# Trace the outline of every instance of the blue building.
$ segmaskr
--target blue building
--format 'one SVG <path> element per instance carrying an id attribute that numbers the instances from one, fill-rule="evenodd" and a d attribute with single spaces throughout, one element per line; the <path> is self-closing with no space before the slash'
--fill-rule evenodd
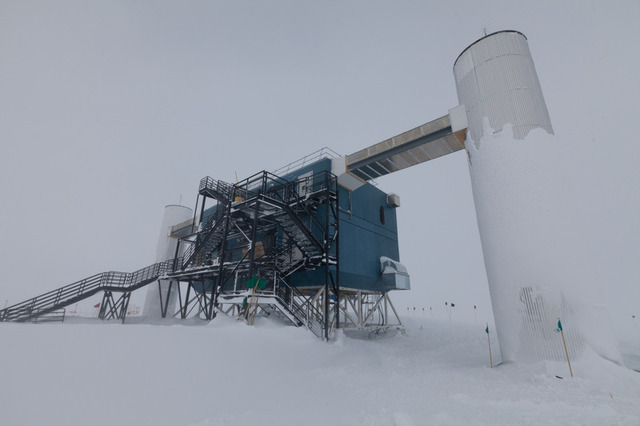
<path id="1" fill-rule="evenodd" d="M 336 327 L 359 329 L 401 327 L 400 321 L 389 321 L 390 316 L 398 319 L 387 293 L 391 290 L 409 289 L 409 277 L 406 270 L 399 262 L 398 236 L 396 211 L 400 198 L 345 172 L 343 157 L 329 158 L 323 150 L 313 161 L 306 159 L 283 170 L 281 174 L 262 172 L 232 185 L 206 177 L 200 183 L 200 213 L 194 220 L 175 227 L 172 236 L 179 238 L 174 269 L 169 278 L 178 287 L 187 285 L 185 302 L 180 301 L 182 317 L 188 316 L 191 295 L 198 307 L 197 311 L 210 318 L 219 310 L 231 315 L 243 316 L 251 322 L 256 315 L 276 313 L 299 325 L 303 324 L 325 337 Z"/>
<path id="2" fill-rule="evenodd" d="M 131 292 L 157 282 L 157 288 L 149 287 L 145 312 L 148 317 L 200 318 L 210 320 L 220 313 L 237 316 L 251 324 L 258 315 L 273 315 L 300 326 L 305 326 L 320 337 L 328 340 L 336 329 L 355 330 L 377 334 L 392 329 L 403 329 L 389 295 L 390 291 L 410 289 L 408 270 L 399 262 L 397 210 L 400 204 L 399 196 L 385 193 L 372 184 L 374 179 L 463 149 L 465 131 L 464 106 L 458 106 L 447 115 L 344 157 L 323 149 L 273 173 L 264 171 L 232 184 L 206 177 L 201 180 L 194 214 L 185 206 L 166 206 L 165 219 L 170 231 L 163 227 L 156 263 L 131 273 L 106 272 L 95 275 L 1 310 L 0 321 L 41 321 L 47 318 L 64 318 L 63 308 L 102 291 L 99 318 L 125 320 Z"/>

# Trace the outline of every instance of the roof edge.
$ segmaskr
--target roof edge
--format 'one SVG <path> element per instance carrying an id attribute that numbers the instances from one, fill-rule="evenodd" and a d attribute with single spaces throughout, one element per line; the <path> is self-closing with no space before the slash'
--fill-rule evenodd
<path id="1" fill-rule="evenodd" d="M 458 56 L 454 62 L 453 67 L 455 68 L 457 62 L 463 54 L 473 46 L 478 43 L 485 39 L 501 33 L 516 33 L 521 35 L 527 40 L 528 40 L 526 36 L 521 32 L 516 30 L 502 30 L 500 31 L 494 32 L 490 34 L 486 35 L 475 41 L 465 48 Z"/>

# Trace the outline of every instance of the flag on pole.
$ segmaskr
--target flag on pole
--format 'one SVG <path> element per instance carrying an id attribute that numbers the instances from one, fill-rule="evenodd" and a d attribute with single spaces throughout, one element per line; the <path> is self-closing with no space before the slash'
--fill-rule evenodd
<path id="1" fill-rule="evenodd" d="M 485 331 L 487 335 L 488 343 L 490 358 L 490 365 L 492 369 L 493 367 L 493 365 L 491 347 L 489 331 L 488 323 L 486 323 L 486 327 Z"/>
<path id="2" fill-rule="evenodd" d="M 562 337 L 563 344 L 567 360 L 571 376 L 573 378 L 573 374 L 570 362 L 570 360 L 564 335 L 562 326 L 560 318 L 558 316 L 558 321 L 557 325 L 558 327 L 555 331 L 560 333 Z"/>

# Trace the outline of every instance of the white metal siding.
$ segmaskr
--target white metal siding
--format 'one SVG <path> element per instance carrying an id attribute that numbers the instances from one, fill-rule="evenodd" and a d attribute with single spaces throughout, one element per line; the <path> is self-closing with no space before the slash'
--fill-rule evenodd
<path id="1" fill-rule="evenodd" d="M 531 129 L 544 128 L 548 133 L 554 134 L 540 85 L 530 53 L 526 37 L 520 33 L 509 31 L 492 34 L 474 43 L 461 54 L 454 65 L 454 75 L 460 104 L 465 104 L 469 126 L 469 135 L 475 141 L 479 141 L 483 130 L 482 123 L 483 117 L 487 117 L 492 128 L 496 131 L 501 131 L 506 123 L 512 123 L 515 139 L 524 139 Z"/>

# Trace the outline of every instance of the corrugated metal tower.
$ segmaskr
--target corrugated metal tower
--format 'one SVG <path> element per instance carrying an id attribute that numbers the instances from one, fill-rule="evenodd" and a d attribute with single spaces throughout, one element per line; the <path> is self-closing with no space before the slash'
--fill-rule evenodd
<path id="1" fill-rule="evenodd" d="M 460 104 L 465 106 L 469 127 L 469 137 L 478 143 L 483 135 L 483 118 L 488 117 L 491 128 L 497 132 L 503 130 L 503 126 L 508 123 L 512 123 L 514 138 L 521 140 L 534 128 L 541 128 L 553 135 L 553 130 L 534 64 L 529 49 L 526 37 L 522 33 L 515 31 L 501 31 L 487 36 L 473 43 L 462 52 L 455 62 L 453 70 Z"/>
<path id="2" fill-rule="evenodd" d="M 607 326 L 610 322 L 608 315 L 599 305 L 599 283 L 594 272 L 570 203 L 557 147 L 560 142 L 555 138 L 540 85 L 525 35 L 515 31 L 503 31 L 483 37 L 466 48 L 455 62 L 453 70 L 460 104 L 465 106 L 468 123 L 466 148 L 480 236 L 494 314 L 503 361 L 518 361 L 563 360 L 566 356 L 562 341 L 555 330 L 560 319 L 564 325 L 569 357 L 576 358 L 584 352 L 585 343 L 603 356 L 615 360 L 621 359 L 614 338 Z"/>

